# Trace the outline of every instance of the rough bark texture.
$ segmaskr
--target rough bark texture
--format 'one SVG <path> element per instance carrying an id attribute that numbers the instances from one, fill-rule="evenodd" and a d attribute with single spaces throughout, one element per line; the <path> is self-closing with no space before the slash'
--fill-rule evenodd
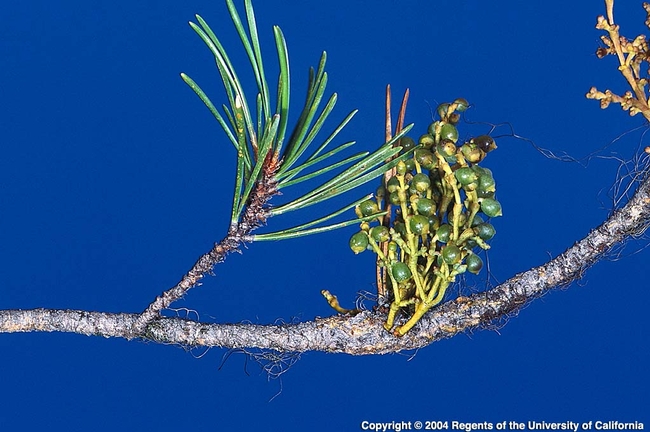
<path id="1" fill-rule="evenodd" d="M 45 309 L 0 311 L 0 332 L 58 331 L 108 337 L 136 338 L 161 343 L 181 344 L 187 346 L 213 346 L 231 348 L 254 348 L 271 349 L 284 352 L 300 352 L 312 350 L 360 355 L 365 354 L 380 354 L 420 348 L 438 340 L 450 337 L 465 331 L 487 326 L 518 311 L 523 305 L 556 287 L 567 285 L 581 276 L 584 271 L 615 246 L 628 238 L 642 235 L 650 224 L 650 181 L 646 173 L 635 194 L 624 207 L 616 211 L 601 225 L 562 254 L 545 264 L 517 275 L 491 290 L 445 303 L 428 313 L 415 328 L 400 339 L 382 329 L 385 315 L 367 310 L 353 317 L 337 316 L 295 324 L 272 325 L 234 324 L 208 324 L 176 318 L 162 318 L 156 315 L 148 320 L 143 329 L 139 329 L 143 314 L 115 314 L 96 312 Z"/>

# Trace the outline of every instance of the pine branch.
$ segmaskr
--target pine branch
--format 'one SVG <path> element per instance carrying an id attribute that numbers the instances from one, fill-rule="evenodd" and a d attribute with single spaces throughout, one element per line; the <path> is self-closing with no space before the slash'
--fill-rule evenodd
<path id="1" fill-rule="evenodd" d="M 365 311 L 353 317 L 337 316 L 295 324 L 272 325 L 236 324 L 215 324 L 196 322 L 178 318 L 155 318 L 142 330 L 137 329 L 143 314 L 117 314 L 72 310 L 57 310 L 45 309 L 0 311 L 0 333 L 32 332 L 37 331 L 74 333 L 107 337 L 138 338 L 157 343 L 232 348 L 259 348 L 290 352 L 299 352 L 311 350 L 361 355 L 366 354 L 381 354 L 420 348 L 439 340 L 451 337 L 466 331 L 488 327 L 496 321 L 516 314 L 524 305 L 556 287 L 565 287 L 582 276 L 586 269 L 607 255 L 612 248 L 630 238 L 641 236 L 650 225 L 650 179 L 646 170 L 636 192 L 625 206 L 615 212 L 602 224 L 562 254 L 545 264 L 517 275 L 491 290 L 444 303 L 427 314 L 410 332 L 399 339 L 383 329 L 385 314 Z"/>
<path id="2" fill-rule="evenodd" d="M 210 274 L 216 264 L 223 262 L 228 254 L 239 249 L 241 244 L 250 240 L 249 236 L 252 231 L 262 225 L 266 220 L 269 214 L 270 208 L 266 206 L 271 197 L 277 194 L 277 181 L 274 177 L 278 167 L 276 160 L 270 154 L 265 161 L 260 179 L 256 184 L 250 197 L 240 221 L 230 226 L 227 236 L 219 242 L 208 252 L 200 257 L 194 265 L 175 286 L 164 292 L 156 298 L 138 317 L 134 325 L 131 338 L 141 335 L 148 324 L 160 316 L 160 312 L 168 307 L 175 301 L 180 299 L 192 288 L 198 285 L 200 281 L 206 274 Z"/>

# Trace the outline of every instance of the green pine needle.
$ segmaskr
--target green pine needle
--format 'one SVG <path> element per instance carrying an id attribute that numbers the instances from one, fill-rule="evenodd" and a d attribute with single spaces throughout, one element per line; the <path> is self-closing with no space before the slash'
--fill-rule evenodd
<path id="1" fill-rule="evenodd" d="M 342 158 L 334 156 L 353 145 L 354 141 L 341 144 L 328 151 L 323 152 L 355 115 L 356 109 L 346 116 L 324 141 L 315 146 L 319 134 L 335 107 L 338 97 L 335 92 L 327 99 L 325 95 L 328 79 L 325 69 L 327 54 L 322 52 L 317 70 L 310 69 L 306 98 L 295 126 L 289 131 L 288 123 L 291 83 L 286 39 L 278 26 L 272 27 L 279 68 L 276 97 L 273 104 L 270 95 L 271 86 L 267 82 L 257 26 L 251 0 L 244 0 L 245 20 L 241 19 L 233 0 L 225 0 L 232 21 L 248 58 L 257 87 L 254 99 L 247 99 L 237 72 L 220 40 L 205 21 L 197 14 L 197 23 L 189 24 L 210 50 L 213 55 L 228 101 L 221 114 L 196 82 L 184 73 L 180 76 L 198 96 L 215 118 L 237 151 L 237 163 L 231 223 L 236 225 L 245 209 L 252 190 L 262 174 L 264 161 L 272 151 L 281 162 L 275 176 L 280 189 L 318 178 L 338 168 L 345 167 L 342 172 L 323 182 L 299 198 L 271 209 L 269 215 L 274 216 L 320 203 L 360 186 L 380 176 L 411 154 L 398 155 L 402 148 L 396 146 L 397 140 L 406 134 L 411 126 L 404 129 L 401 133 L 372 153 L 364 152 Z M 315 227 L 343 213 L 342 209 L 338 211 L 305 224 L 274 233 L 256 235 L 255 240 L 288 238 L 318 233 L 360 222 L 363 218 L 317 227 Z M 324 98 L 326 103 L 321 107 Z"/>
<path id="2" fill-rule="evenodd" d="M 271 233 L 258 234 L 253 236 L 253 241 L 263 241 L 282 240 L 320 233 L 329 231 L 351 225 L 360 223 L 364 221 L 369 221 L 385 215 L 387 212 L 381 212 L 367 217 L 359 218 L 321 227 L 311 228 L 316 225 L 320 224 L 340 215 L 345 212 L 353 208 L 365 200 L 372 198 L 373 194 L 369 194 L 358 200 L 330 214 L 318 219 L 305 224 L 284 230 Z"/>
<path id="3" fill-rule="evenodd" d="M 394 143 L 406 134 L 412 128 L 412 124 L 406 127 L 397 135 L 377 150 L 325 183 L 293 201 L 271 209 L 271 215 L 276 216 L 288 212 L 304 208 L 324 201 L 362 185 L 378 177 L 401 161 L 412 155 L 410 151 L 392 160 L 388 163 L 385 162 L 401 151 L 401 147 L 392 147 Z"/>

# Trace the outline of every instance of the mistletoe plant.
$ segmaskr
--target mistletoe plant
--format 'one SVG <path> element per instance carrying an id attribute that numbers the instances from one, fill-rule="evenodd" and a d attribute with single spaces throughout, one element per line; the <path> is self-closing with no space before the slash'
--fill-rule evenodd
<path id="1" fill-rule="evenodd" d="M 393 331 L 395 335 L 402 336 L 413 327 L 428 310 L 442 301 L 448 288 L 457 276 L 467 272 L 478 274 L 484 265 L 476 250 L 489 250 L 488 242 L 496 233 L 493 226 L 482 218 L 479 213 L 489 218 L 502 215 L 500 203 L 494 199 L 496 184 L 491 171 L 478 165 L 497 146 L 489 135 L 480 135 L 459 145 L 457 123 L 469 104 L 465 99 L 457 99 L 452 103 L 442 103 L 437 109 L 440 120 L 433 122 L 417 142 L 408 137 L 401 138 L 402 154 L 409 154 L 413 150 L 412 157 L 399 161 L 394 170 L 388 171 L 377 191 L 375 198 L 363 201 L 354 209 L 360 219 L 375 216 L 374 221 L 362 221 L 359 231 L 350 238 L 350 247 L 355 254 L 371 249 L 377 256 L 378 293 L 392 299 L 384 327 L 389 331 L 393 328 L 397 312 L 407 310 L 411 318 Z M 323 291 L 331 305 L 340 312 L 354 312 L 340 309 L 329 292 Z"/>

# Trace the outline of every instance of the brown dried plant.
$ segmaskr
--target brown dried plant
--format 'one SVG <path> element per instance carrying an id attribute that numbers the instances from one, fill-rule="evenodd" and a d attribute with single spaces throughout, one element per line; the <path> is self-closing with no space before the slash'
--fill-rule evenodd
<path id="1" fill-rule="evenodd" d="M 605 46 L 597 49 L 596 54 L 600 59 L 612 54 L 617 57 L 619 64 L 618 69 L 626 80 L 631 88 L 622 95 L 618 95 L 607 88 L 603 93 L 593 86 L 586 95 L 587 98 L 600 101 L 601 108 L 605 109 L 612 103 L 619 103 L 622 109 L 629 112 L 630 116 L 641 114 L 650 122 L 650 110 L 646 88 L 648 83 L 648 69 L 650 54 L 647 40 L 645 35 L 640 35 L 631 40 L 619 34 L 620 26 L 614 22 L 614 0 L 605 0 L 607 17 L 601 15 L 597 19 L 596 28 L 608 33 L 600 37 Z M 645 25 L 650 29 L 650 3 L 642 3 L 646 13 Z M 644 72 L 642 70 L 645 62 Z"/>

